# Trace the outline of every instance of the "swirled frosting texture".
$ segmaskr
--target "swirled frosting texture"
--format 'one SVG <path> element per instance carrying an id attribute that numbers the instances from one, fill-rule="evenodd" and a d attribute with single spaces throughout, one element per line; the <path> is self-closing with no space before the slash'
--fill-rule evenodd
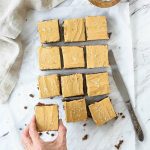
<path id="1" fill-rule="evenodd" d="M 64 21 L 64 38 L 65 42 L 74 42 L 81 41 L 85 41 L 85 28 L 84 19 L 80 18 L 78 19 L 69 19 Z"/>

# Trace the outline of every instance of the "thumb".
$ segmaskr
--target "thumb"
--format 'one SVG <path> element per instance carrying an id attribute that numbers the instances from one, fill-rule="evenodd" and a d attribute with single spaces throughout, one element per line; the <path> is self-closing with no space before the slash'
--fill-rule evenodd
<path id="1" fill-rule="evenodd" d="M 40 138 L 40 137 L 37 131 L 36 126 L 35 120 L 35 116 L 34 116 L 31 121 L 29 125 L 29 133 L 32 140 L 34 142 L 41 139 Z"/>
<path id="2" fill-rule="evenodd" d="M 63 142 L 67 141 L 66 140 L 66 136 L 67 130 L 63 123 L 61 119 L 59 121 L 58 137 L 57 136 L 56 141 Z"/>

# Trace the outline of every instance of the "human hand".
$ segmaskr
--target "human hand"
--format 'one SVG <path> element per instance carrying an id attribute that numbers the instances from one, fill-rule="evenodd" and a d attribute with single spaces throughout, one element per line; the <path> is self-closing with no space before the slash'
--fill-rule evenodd
<path id="1" fill-rule="evenodd" d="M 54 141 L 50 142 L 46 142 L 41 139 L 39 135 L 39 134 L 36 129 L 35 116 L 34 116 L 31 121 L 29 125 L 23 130 L 21 138 L 22 140 L 23 145 L 25 149 L 26 150 L 67 150 L 66 141 L 66 132 L 67 132 L 66 128 L 63 124 L 61 120 L 59 122 L 58 136 Z"/>

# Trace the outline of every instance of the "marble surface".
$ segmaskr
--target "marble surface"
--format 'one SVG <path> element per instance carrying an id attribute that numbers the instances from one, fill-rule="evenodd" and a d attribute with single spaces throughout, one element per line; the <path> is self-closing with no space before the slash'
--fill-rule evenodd
<path id="1" fill-rule="evenodd" d="M 149 142 L 150 138 L 150 134 L 149 130 L 150 126 L 150 118 L 149 103 L 150 103 L 148 99 L 150 94 L 150 85 L 149 87 L 150 81 L 150 43 L 149 45 L 150 33 L 149 25 L 150 19 L 149 20 L 150 12 L 150 0 L 130 0 L 130 13 L 132 32 L 134 58 L 135 92 L 136 96 L 135 101 L 135 109 L 136 111 L 144 131 L 145 136 L 145 140 L 143 143 L 136 141 L 136 150 L 149 150 L 150 144 Z M 8 109 L 12 116 L 15 109 L 19 110 L 13 119 L 14 125 L 13 123 L 8 125 L 7 122 L 2 126 L 9 126 L 7 127 L 14 126 L 16 123 L 18 128 L 22 128 L 22 123 L 24 123 L 24 120 L 29 121 L 26 117 L 19 121 L 14 118 L 19 118 L 21 113 L 18 112 L 23 112 L 26 116 L 30 115 L 34 111 L 33 106 L 38 102 L 32 100 L 32 98 L 28 96 L 25 101 L 17 101 L 19 107 L 15 107 L 13 108 L 9 106 L 11 104 L 6 104 L 6 107 L 1 108 L 1 112 L 4 112 L 0 114 L 3 119 L 3 113 L 5 113 L 5 117 L 9 118 L 11 120 L 10 114 L 5 111 Z M 19 75 L 23 78 L 23 73 L 29 72 L 25 79 L 30 79 L 36 81 L 36 77 L 38 76 L 38 72 L 34 72 L 35 68 L 37 68 L 37 60 L 33 59 L 36 57 L 36 53 L 30 53 L 31 46 L 28 40 L 23 44 L 28 44 L 27 51 L 25 51 L 25 56 L 29 56 L 28 59 L 24 57 L 24 63 L 29 63 L 31 66 L 26 65 L 23 72 Z M 17 94 L 19 94 L 19 99 L 24 99 L 24 95 L 28 95 L 33 92 L 35 96 L 34 99 L 38 98 L 38 94 L 34 90 L 33 85 L 36 86 L 36 82 L 25 84 L 28 87 L 23 87 L 24 89 L 20 89 Z M 86 0 L 69 0 L 60 5 L 64 6 L 86 6 L 87 2 Z M 19 136 L 15 136 L 14 144 L 13 144 L 11 149 L 16 150 L 15 145 L 20 145 Z M 31 30 L 27 35 L 32 37 L 35 31 Z M 34 40 L 38 37 L 34 37 L 32 42 L 37 48 L 38 44 Z M 22 108 L 29 104 L 31 105 L 28 108 L 29 112 Z M 130 146 L 126 149 L 133 150 L 133 145 L 127 145 Z M 22 85 L 24 84 L 23 80 L 18 84 Z M 5 139 L 2 139 L 1 142 L 5 142 Z M 30 72 L 34 76 L 31 78 Z M 81 138 L 83 133 L 85 132 L 81 131 Z M 20 92 L 23 90 L 25 93 Z M 22 148 L 18 147 L 17 150 Z M 77 126 L 74 128 L 78 128 L 78 124 Z M 7 149 L 7 144 L 5 148 Z M 37 14 L 33 14 L 33 16 L 35 15 Z M 128 134 L 126 138 L 128 138 Z M 27 113 L 30 112 L 30 114 Z M 33 18 L 28 18 L 31 19 Z"/>

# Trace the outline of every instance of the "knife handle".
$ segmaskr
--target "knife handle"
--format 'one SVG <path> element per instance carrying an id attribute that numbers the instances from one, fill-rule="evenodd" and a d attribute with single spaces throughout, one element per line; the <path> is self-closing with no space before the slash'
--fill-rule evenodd
<path id="1" fill-rule="evenodd" d="M 134 128 L 136 133 L 139 140 L 142 141 L 144 140 L 144 135 L 142 129 L 136 116 L 133 108 L 131 103 L 129 102 L 128 101 L 127 105 L 129 112 L 130 113 Z"/>

